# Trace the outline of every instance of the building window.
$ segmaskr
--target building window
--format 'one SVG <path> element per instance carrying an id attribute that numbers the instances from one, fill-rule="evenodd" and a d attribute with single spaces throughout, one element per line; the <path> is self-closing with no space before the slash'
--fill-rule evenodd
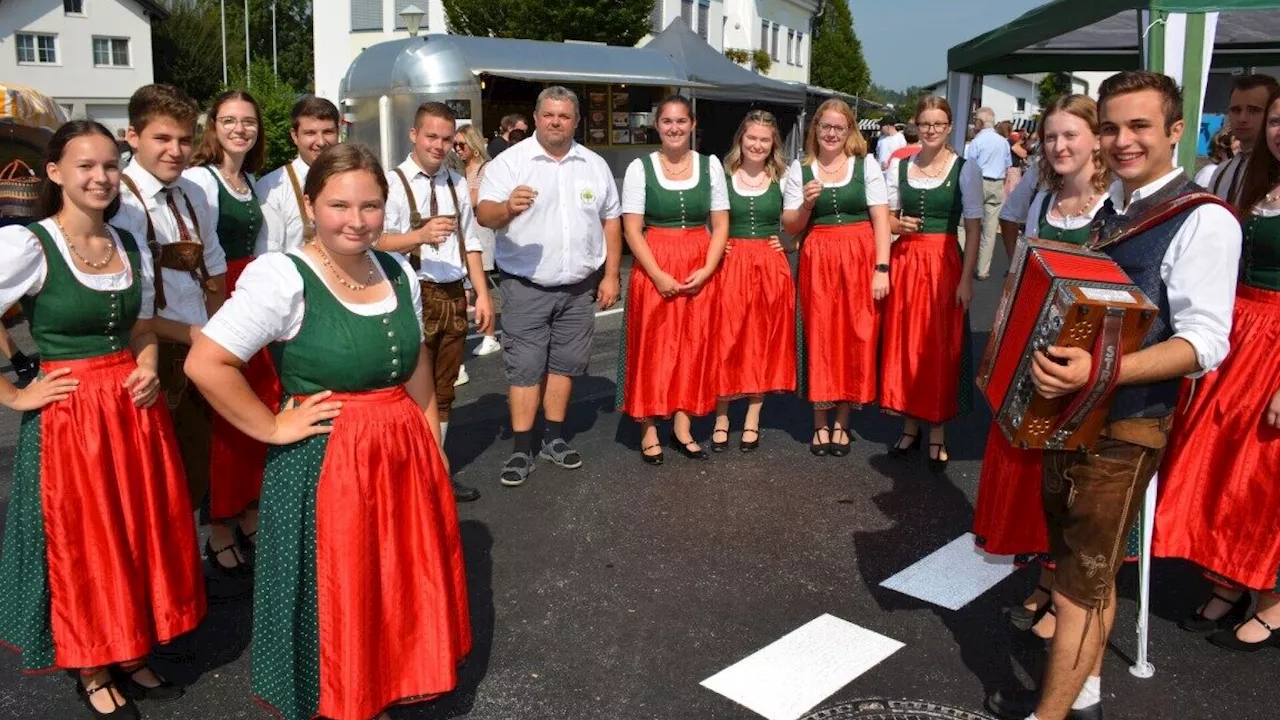
<path id="1" fill-rule="evenodd" d="M 383 31 L 383 0 L 351 0 L 350 7 L 352 31 Z"/>
<path id="2" fill-rule="evenodd" d="M 795 64 L 798 66 L 803 66 L 803 59 L 804 55 L 803 46 L 803 41 L 804 37 L 802 32 L 797 32 L 796 36 L 795 59 Z"/>
<path id="3" fill-rule="evenodd" d="M 64 10 L 64 14 L 79 15 L 84 15 L 84 0 L 63 0 Z"/>
<path id="4" fill-rule="evenodd" d="M 396 29 L 401 30 L 407 29 L 404 19 L 400 16 L 400 12 L 409 6 L 414 5 L 420 9 L 429 7 L 429 3 L 424 3 L 417 0 L 395 0 L 395 25 Z M 420 24 L 420 32 L 424 33 L 428 32 L 430 14 L 429 11 L 422 17 Z"/>
<path id="5" fill-rule="evenodd" d="M 771 36 L 771 57 L 774 62 L 779 61 L 779 44 L 780 26 L 776 23 L 772 25 Z"/>
<path id="6" fill-rule="evenodd" d="M 709 35 L 708 31 L 709 27 L 709 0 L 700 0 L 698 8 L 698 23 L 697 32 L 699 36 L 706 40 L 708 39 Z"/>
<path id="7" fill-rule="evenodd" d="M 682 0 L 681 5 L 681 17 L 691 29 L 695 29 L 694 4 L 694 0 Z"/>
<path id="8" fill-rule="evenodd" d="M 1026 98 L 1017 98 L 1016 103 L 1016 108 L 1017 112 L 1025 112 L 1026 108 Z"/>
<path id="9" fill-rule="evenodd" d="M 94 37 L 93 42 L 94 63 L 96 67 L 130 67 L 129 40 L 124 38 L 102 38 Z"/>
<path id="10" fill-rule="evenodd" d="M 30 64 L 46 64 L 50 65 L 57 64 L 56 35 L 27 33 L 17 33 L 17 59 L 19 63 Z"/>
<path id="11" fill-rule="evenodd" d="M 794 58 L 795 44 L 795 30 L 788 30 L 786 52 L 786 60 L 787 64 L 795 64 Z"/>
<path id="12" fill-rule="evenodd" d="M 761 27 L 759 49 L 767 52 L 769 45 L 768 41 L 770 26 L 770 21 L 766 20 L 761 20 Z"/>

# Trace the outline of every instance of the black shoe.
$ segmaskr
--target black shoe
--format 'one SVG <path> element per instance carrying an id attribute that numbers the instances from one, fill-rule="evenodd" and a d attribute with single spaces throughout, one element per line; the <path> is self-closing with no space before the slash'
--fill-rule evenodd
<path id="1" fill-rule="evenodd" d="M 251 568 L 256 564 L 256 538 L 258 534 L 257 530 L 250 533 L 245 533 L 242 527 L 237 523 L 233 530 L 234 537 L 247 563 Z"/>
<path id="2" fill-rule="evenodd" d="M 949 462 L 949 454 L 944 443 L 929 443 L 929 458 L 928 463 L 931 473 L 939 475 L 944 473 Z M 945 453 L 948 457 L 945 459 L 941 459 Z M 933 451 L 934 448 L 938 448 L 936 455 Z"/>
<path id="3" fill-rule="evenodd" d="M 832 429 L 831 433 L 830 454 L 836 457 L 843 457 L 849 455 L 852 439 L 846 428 L 836 426 Z M 843 433 L 846 442 L 840 443 L 835 441 L 838 433 Z"/>
<path id="4" fill-rule="evenodd" d="M 891 454 L 897 456 L 905 456 L 909 451 L 918 450 L 920 446 L 920 436 L 918 432 L 913 434 L 903 431 L 900 437 L 890 449 Z M 910 438 L 910 442 L 906 447 L 902 446 L 902 439 Z"/>
<path id="5" fill-rule="evenodd" d="M 1035 712 L 1040 696 L 1038 691 L 1019 688 L 1014 690 L 1000 690 L 987 697 L 985 704 L 987 710 L 1002 720 L 1024 720 Z M 1102 704 L 1100 702 L 1083 709 L 1071 709 L 1064 720 L 1103 720 Z"/>
<path id="6" fill-rule="evenodd" d="M 828 455 L 831 449 L 831 444 L 830 440 L 831 436 L 829 426 L 825 426 L 815 429 L 810 446 L 810 452 L 816 456 L 824 456 Z M 827 442 L 822 442 L 820 438 L 823 432 L 827 432 Z"/>
<path id="7" fill-rule="evenodd" d="M 692 439 L 686 442 L 678 439 L 673 432 L 669 439 L 669 444 L 675 449 L 687 458 L 693 460 L 709 460 L 709 454 L 699 446 L 696 450 L 690 448 L 691 445 L 697 445 L 696 441 Z"/>
<path id="8" fill-rule="evenodd" d="M 455 481 L 451 481 L 451 485 L 455 501 L 461 503 L 477 501 L 481 495 L 478 489 L 461 484 Z"/>
<path id="9" fill-rule="evenodd" d="M 1046 614 L 1052 613 L 1052 595 L 1050 590 L 1042 585 L 1038 585 L 1037 590 L 1045 594 L 1047 598 L 1035 611 L 1031 610 L 1022 605 L 1017 605 L 1004 608 L 1003 612 L 1008 618 L 1012 626 L 1020 631 L 1028 631 L 1041 621 Z"/>
<path id="10" fill-rule="evenodd" d="M 242 561 L 235 551 L 238 546 L 234 541 L 221 549 L 215 550 L 212 545 L 212 537 L 206 543 L 204 549 L 205 556 L 211 566 L 219 573 L 235 580 L 247 580 L 253 578 L 253 570 L 246 562 Z M 236 565 L 229 567 L 225 566 L 218 561 L 218 557 L 227 553 L 238 561 Z"/>
<path id="11" fill-rule="evenodd" d="M 741 453 L 749 453 L 759 448 L 760 444 L 760 434 L 758 429 L 744 428 L 740 440 L 739 448 Z M 745 439 L 748 432 L 754 434 L 755 439 L 749 441 Z"/>
<path id="12" fill-rule="evenodd" d="M 642 447 L 642 459 L 646 464 L 658 466 L 664 464 L 664 454 L 660 449 L 662 443 L 657 442 L 648 446 Z M 655 454 L 648 454 L 648 451 L 659 447 L 659 451 Z"/>
<path id="13" fill-rule="evenodd" d="M 1222 596 L 1215 590 L 1212 594 L 1212 598 L 1194 614 L 1180 621 L 1178 625 L 1181 629 L 1195 633 L 1208 633 L 1220 629 L 1233 628 L 1243 622 L 1247 616 L 1251 601 L 1250 593 L 1242 592 L 1239 598 L 1233 601 Z M 1216 620 L 1205 617 L 1203 613 L 1213 597 L 1232 606 L 1225 615 Z"/>
<path id="14" fill-rule="evenodd" d="M 125 703 L 121 705 L 115 704 L 114 698 L 109 693 L 109 688 L 115 688 L 120 691 L 113 679 L 91 690 L 87 690 L 83 685 L 83 681 L 78 679 L 76 683 L 77 693 L 83 703 L 95 718 L 101 718 L 107 720 L 140 720 L 140 713 L 137 707 L 124 692 L 119 691 Z M 98 710 L 93 704 L 90 697 L 106 690 L 114 706 L 113 711 L 105 713 Z"/>
<path id="15" fill-rule="evenodd" d="M 134 700 L 150 700 L 160 702 L 175 700 L 183 696 L 185 692 L 184 688 L 162 678 L 156 673 L 152 672 L 161 683 L 155 687 L 141 684 L 136 678 L 137 674 L 149 668 L 145 664 L 132 671 L 127 671 L 122 668 L 117 668 L 113 673 L 116 682 L 123 687 L 123 693 Z"/>
<path id="16" fill-rule="evenodd" d="M 1208 640 L 1219 647 L 1238 652 L 1255 652 L 1268 647 L 1280 648 L 1280 632 L 1261 619 L 1255 614 L 1244 623 L 1256 622 L 1270 632 L 1269 636 L 1264 640 L 1257 642 L 1246 642 L 1239 639 L 1236 634 L 1236 628 L 1228 628 L 1220 630 L 1208 636 Z"/>
<path id="17" fill-rule="evenodd" d="M 729 429 L 714 428 L 711 437 L 711 450 L 715 453 L 722 453 L 727 449 L 729 442 Z M 719 442 L 716 438 L 719 434 L 723 434 L 724 440 Z"/>

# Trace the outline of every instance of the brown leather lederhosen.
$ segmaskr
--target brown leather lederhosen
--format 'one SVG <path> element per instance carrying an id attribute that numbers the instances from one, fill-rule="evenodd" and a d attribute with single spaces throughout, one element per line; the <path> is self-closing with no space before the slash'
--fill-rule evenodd
<path id="1" fill-rule="evenodd" d="M 447 421 L 455 396 L 454 385 L 462 363 L 467 331 L 466 300 L 463 280 L 446 283 L 421 281 L 424 343 L 432 359 L 437 406 L 441 421 Z M 454 213 L 461 266 L 465 275 L 468 269 L 458 196 L 452 174 L 442 167 L 454 205 Z M 417 202 L 407 177 L 399 168 L 394 168 L 405 191 L 410 210 L 410 230 L 421 229 L 427 221 L 419 212 Z M 416 270 L 420 268 L 420 248 L 416 248 L 408 258 Z M 431 193 L 429 211 L 432 217 L 439 214 L 435 194 Z"/>
<path id="2" fill-rule="evenodd" d="M 303 199 L 303 190 L 296 173 L 291 163 L 284 165 L 284 168 L 290 180 L 295 196 L 302 228 L 304 242 L 308 242 L 315 238 L 315 228 L 313 223 L 308 220 Z"/>

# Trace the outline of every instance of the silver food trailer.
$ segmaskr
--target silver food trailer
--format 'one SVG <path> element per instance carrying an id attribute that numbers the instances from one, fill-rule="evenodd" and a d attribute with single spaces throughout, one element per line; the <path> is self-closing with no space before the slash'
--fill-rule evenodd
<path id="1" fill-rule="evenodd" d="M 339 88 L 348 139 L 376 148 L 385 166 L 397 165 L 409 152 L 408 132 L 421 102 L 438 101 L 452 106 L 461 124 L 475 124 L 487 139 L 495 135 L 501 116 L 516 112 L 532 120 L 535 97 L 547 85 L 564 85 L 577 93 L 582 111 L 576 139 L 602 155 L 619 178 L 633 159 L 655 149 L 659 142 L 653 127 L 653 110 L 662 97 L 681 88 L 706 87 L 688 80 L 684 70 L 668 55 L 654 50 L 597 45 L 432 34 L 377 44 L 364 50 L 350 66 Z"/>

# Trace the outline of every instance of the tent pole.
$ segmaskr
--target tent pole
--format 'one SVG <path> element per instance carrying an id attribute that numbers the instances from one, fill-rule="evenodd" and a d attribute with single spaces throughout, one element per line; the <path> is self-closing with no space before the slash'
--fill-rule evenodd
<path id="1" fill-rule="evenodd" d="M 1153 677 L 1155 670 L 1148 658 L 1149 637 L 1151 556 L 1152 549 L 1158 481 L 1158 475 L 1153 477 L 1144 496 L 1144 503 L 1139 515 L 1141 534 L 1141 543 L 1139 551 L 1139 590 L 1138 605 L 1139 613 L 1137 625 L 1138 642 L 1135 662 L 1130 668 L 1130 672 L 1133 676 L 1144 679 Z"/>

